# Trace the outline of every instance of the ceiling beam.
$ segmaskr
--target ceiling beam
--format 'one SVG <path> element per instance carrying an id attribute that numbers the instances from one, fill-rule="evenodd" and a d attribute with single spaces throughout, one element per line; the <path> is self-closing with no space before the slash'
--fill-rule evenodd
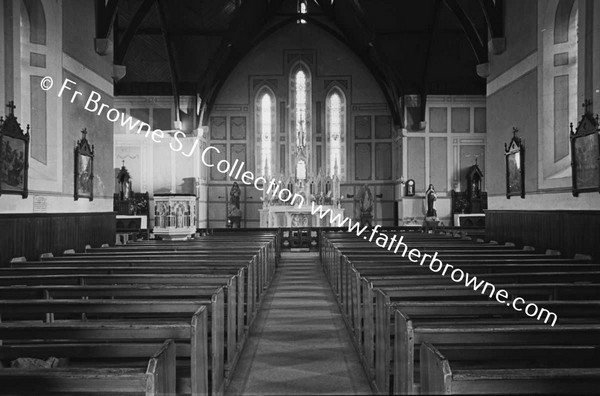
<path id="1" fill-rule="evenodd" d="M 363 49 L 355 45 L 350 47 L 361 57 L 376 79 L 382 90 L 388 104 L 395 125 L 402 126 L 403 122 L 402 105 L 400 99 L 402 95 L 399 91 L 399 84 L 397 84 L 397 77 L 394 71 L 388 67 L 388 63 L 382 59 L 374 41 L 376 36 L 375 31 L 369 22 L 363 7 L 358 0 L 348 0 L 353 12 L 355 22 L 366 37 L 367 47 Z M 336 17 L 334 15 L 333 20 L 348 37 L 350 32 L 344 26 L 339 24 Z"/>
<path id="2" fill-rule="evenodd" d="M 504 37 L 503 5 L 503 0 L 479 0 L 482 9 L 492 38 L 497 38 Z"/>
<path id="3" fill-rule="evenodd" d="M 434 41 L 434 35 L 439 16 L 440 8 L 439 0 L 434 0 L 433 13 L 428 33 L 429 37 L 425 55 L 421 85 L 421 92 L 420 96 L 421 106 L 420 113 L 421 129 L 425 129 L 425 122 L 427 98 L 427 88 L 429 81 L 429 72 L 432 58 L 431 54 Z"/>
<path id="4" fill-rule="evenodd" d="M 503 0 L 479 0 L 488 28 L 491 38 L 491 48 L 494 54 L 500 54 L 506 49 L 506 41 L 504 35 L 504 25 L 503 4 Z"/>
<path id="5" fill-rule="evenodd" d="M 402 29 L 398 30 L 394 29 L 381 29 L 379 30 L 375 30 L 374 33 L 379 36 L 399 36 L 403 35 L 418 36 L 429 36 L 429 31 L 422 29 Z M 436 33 L 448 35 L 464 35 L 464 30 L 460 29 L 436 29 Z"/>
<path id="6" fill-rule="evenodd" d="M 96 38 L 108 38 L 110 34 L 117 12 L 118 0 L 96 0 L 95 4 L 96 6 Z"/>
<path id="7" fill-rule="evenodd" d="M 124 58 L 136 32 L 148 14 L 155 0 L 144 0 L 144 1 L 137 10 L 131 20 L 131 21 L 118 45 L 116 46 L 114 63 L 122 66 Z"/>
<path id="8" fill-rule="evenodd" d="M 117 13 L 118 0 L 108 0 L 108 3 L 104 0 L 95 0 L 96 14 L 96 22 L 95 49 L 98 54 L 105 55 L 108 49 L 108 39 L 111 33 Z"/>
<path id="9" fill-rule="evenodd" d="M 455 16 L 463 29 L 474 52 L 478 64 L 484 64 L 488 62 L 487 53 L 487 43 L 483 40 L 472 21 L 460 5 L 457 0 L 442 0 Z"/>
<path id="10" fill-rule="evenodd" d="M 176 116 L 176 121 L 178 124 L 180 120 L 179 107 L 179 81 L 178 77 L 176 60 L 174 50 L 171 42 L 169 30 L 167 24 L 163 0 L 156 0 L 156 3 L 162 32 L 168 59 L 169 67 L 171 78 L 172 92 L 174 97 L 174 101 Z"/>
<path id="11" fill-rule="evenodd" d="M 226 30 L 212 29 L 190 28 L 173 28 L 173 26 L 170 30 L 171 37 L 188 36 L 200 36 L 221 37 L 226 35 L 228 31 Z M 136 35 L 162 35 L 162 31 L 161 28 L 143 28 L 136 31 Z M 124 32 L 124 30 L 120 30 L 119 32 Z"/>
<path id="12" fill-rule="evenodd" d="M 209 67 L 203 75 L 208 79 L 199 84 L 198 93 L 202 100 L 202 112 L 203 116 L 199 121 L 198 125 L 206 125 L 208 115 L 209 115 L 217 95 L 220 89 L 231 72 L 245 54 L 248 53 L 253 46 L 254 39 L 259 36 L 261 31 L 271 18 L 276 15 L 282 6 L 283 0 L 271 0 L 264 4 L 265 8 L 264 17 L 248 30 L 248 24 L 243 24 L 244 13 L 248 12 L 244 7 L 253 7 L 256 5 L 244 2 L 237 8 L 230 24 L 233 27 L 231 32 L 223 40 L 219 48 L 215 52 L 212 57 L 215 61 L 211 63 Z M 238 40 L 233 40 L 236 36 L 235 33 L 248 39 L 249 45 L 238 45 Z M 293 19 L 297 18 L 297 14 L 293 14 Z M 237 28 L 237 33 L 232 30 Z M 218 60 L 225 59 L 221 62 Z M 246 29 L 245 33 L 242 29 Z"/>

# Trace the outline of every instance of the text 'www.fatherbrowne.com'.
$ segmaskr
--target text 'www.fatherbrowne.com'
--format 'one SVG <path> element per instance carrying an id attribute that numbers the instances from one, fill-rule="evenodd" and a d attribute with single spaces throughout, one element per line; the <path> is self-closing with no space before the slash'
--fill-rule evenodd
<path id="1" fill-rule="evenodd" d="M 453 281 L 484 295 L 488 294 L 490 299 L 494 299 L 499 303 L 512 307 L 515 311 L 522 312 L 529 316 L 545 323 L 551 322 L 553 327 L 558 319 L 556 314 L 533 303 L 527 303 L 522 297 L 516 297 L 509 301 L 509 292 L 504 289 L 498 289 L 492 284 L 451 265 L 440 260 L 436 251 L 433 255 L 421 253 L 418 249 L 410 249 L 404 242 L 404 236 L 391 235 L 392 237 L 378 231 L 381 225 L 375 225 L 370 231 L 363 235 L 367 230 L 368 226 L 360 227 L 359 223 L 354 222 L 347 217 L 343 219 L 340 213 L 334 215 L 331 209 L 324 210 L 322 206 L 312 202 L 311 215 L 317 215 L 322 219 L 329 216 L 331 224 L 336 224 L 340 227 L 347 227 L 349 232 L 353 232 L 358 236 L 362 235 L 364 239 L 373 242 L 379 247 L 387 250 L 396 254 L 401 250 L 401 256 L 421 266 L 425 265 L 428 259 L 428 267 L 433 272 L 448 277 Z"/>

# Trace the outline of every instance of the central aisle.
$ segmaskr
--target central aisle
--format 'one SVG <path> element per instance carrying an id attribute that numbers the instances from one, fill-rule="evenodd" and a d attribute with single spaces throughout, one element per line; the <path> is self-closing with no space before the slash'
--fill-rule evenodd
<path id="1" fill-rule="evenodd" d="M 351 342 L 332 292 L 325 278 L 317 253 L 282 253 L 279 267 L 255 323 L 254 330 L 249 338 L 226 394 L 233 395 L 367 394 L 371 394 L 367 379 Z"/>

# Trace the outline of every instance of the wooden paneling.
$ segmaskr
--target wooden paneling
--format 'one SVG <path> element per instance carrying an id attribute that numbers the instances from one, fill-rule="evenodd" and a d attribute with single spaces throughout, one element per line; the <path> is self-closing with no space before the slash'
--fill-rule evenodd
<path id="1" fill-rule="evenodd" d="M 170 130 L 173 128 L 172 116 L 172 112 L 171 108 L 153 108 L 153 121 L 152 125 L 153 129 Z"/>
<path id="2" fill-rule="evenodd" d="M 375 180 L 390 180 L 392 177 L 392 143 L 375 143 Z"/>
<path id="3" fill-rule="evenodd" d="M 485 133 L 486 131 L 486 108 L 474 108 L 474 132 L 477 133 Z"/>
<path id="4" fill-rule="evenodd" d="M 130 115 L 134 118 L 141 121 L 149 124 L 150 120 L 150 109 L 146 108 L 131 108 L 130 111 Z"/>
<path id="5" fill-rule="evenodd" d="M 495 240 L 500 243 L 513 242 L 519 246 L 526 245 L 533 246 L 539 250 L 552 249 L 559 250 L 569 258 L 577 253 L 591 255 L 596 261 L 600 260 L 600 245 L 597 240 L 600 233 L 600 211 L 517 211 L 487 210 L 486 215 L 486 237 L 491 240 Z"/>
<path id="6" fill-rule="evenodd" d="M 105 243 L 113 245 L 115 241 L 115 215 L 112 211 L 102 213 L 70 213 L 48 214 L 0 214 L 0 265 L 4 266 L 14 257 L 24 256 L 29 260 L 37 260 L 42 253 L 51 252 L 55 255 L 61 254 L 65 249 L 74 249 L 78 252 L 83 252 L 87 243 L 96 248 Z"/>
<path id="7" fill-rule="evenodd" d="M 410 137 L 407 139 L 408 161 L 408 171 L 407 173 L 408 179 L 414 179 L 416 191 L 426 191 L 425 180 L 425 139 L 420 137 Z"/>
<path id="8" fill-rule="evenodd" d="M 211 162 L 214 166 L 210 168 L 210 172 L 211 180 L 216 181 L 221 181 L 226 180 L 227 176 L 223 173 L 217 170 L 217 164 L 222 160 L 227 160 L 227 146 L 224 144 L 213 144 L 213 147 L 217 148 L 219 151 L 214 150 L 210 150 Z"/>
<path id="9" fill-rule="evenodd" d="M 429 119 L 430 129 L 429 127 L 430 132 L 447 132 L 447 108 L 443 107 L 431 107 L 429 110 Z"/>
<path id="10" fill-rule="evenodd" d="M 451 113 L 451 127 L 453 133 L 470 133 L 470 108 L 452 108 Z"/>
<path id="11" fill-rule="evenodd" d="M 371 139 L 371 116 L 355 116 L 355 139 Z"/>
<path id="12" fill-rule="evenodd" d="M 430 183 L 434 185 L 436 191 L 447 191 L 448 187 L 447 166 L 447 151 L 448 153 L 446 138 L 432 138 L 430 140 L 430 154 L 429 158 L 430 162 Z"/>
<path id="13" fill-rule="evenodd" d="M 230 131 L 232 140 L 246 140 L 246 117 L 242 116 L 234 116 L 236 117 L 231 117 L 230 122 Z"/>
<path id="14" fill-rule="evenodd" d="M 355 180 L 371 180 L 371 143 L 359 143 L 355 145 Z"/>
<path id="15" fill-rule="evenodd" d="M 378 139 L 388 139 L 392 137 L 392 121 L 390 116 L 375 116 L 375 137 Z"/>
<path id="16" fill-rule="evenodd" d="M 245 163 L 247 162 L 246 157 L 246 144 L 230 144 L 230 162 L 232 167 L 236 160 L 238 160 L 238 164 Z M 234 176 L 239 171 L 235 170 Z M 239 169 L 240 165 L 235 165 Z M 245 165 L 243 169 L 247 169 Z M 233 176 L 229 179 L 233 180 Z"/>
<path id="17" fill-rule="evenodd" d="M 213 140 L 225 140 L 227 135 L 226 134 L 226 128 L 227 130 L 226 121 L 226 117 L 220 116 L 210 117 L 210 138 Z"/>

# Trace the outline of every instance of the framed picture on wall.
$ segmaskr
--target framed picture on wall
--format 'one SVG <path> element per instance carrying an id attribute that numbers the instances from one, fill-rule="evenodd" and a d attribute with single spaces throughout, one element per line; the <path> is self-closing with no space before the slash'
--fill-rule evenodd
<path id="1" fill-rule="evenodd" d="M 30 139 L 29 126 L 28 124 L 25 133 L 21 128 L 14 114 L 15 105 L 11 100 L 7 106 L 9 109 L 9 113 L 4 121 L 0 116 L 0 194 L 11 194 L 20 195 L 25 199 L 28 195 L 28 187 L 29 147 Z"/>
<path id="2" fill-rule="evenodd" d="M 525 172 L 524 168 L 525 158 L 525 148 L 521 139 L 516 135 L 518 131 L 518 128 L 513 128 L 513 137 L 508 145 L 505 143 L 506 175 L 506 195 L 509 200 L 511 196 L 520 196 L 521 198 L 525 198 Z"/>
<path id="3" fill-rule="evenodd" d="M 572 163 L 572 191 L 574 196 L 577 197 L 579 193 L 600 191 L 600 143 L 599 145 L 600 134 L 598 116 L 594 117 L 587 109 L 574 132 L 572 123 L 571 125 L 570 138 L 571 143 Z"/>
<path id="4" fill-rule="evenodd" d="M 83 137 L 76 143 L 74 151 L 74 199 L 77 200 L 80 198 L 88 198 L 91 202 L 93 199 L 93 171 L 94 147 L 90 146 L 86 136 L 88 132 L 85 128 L 81 132 Z"/>

